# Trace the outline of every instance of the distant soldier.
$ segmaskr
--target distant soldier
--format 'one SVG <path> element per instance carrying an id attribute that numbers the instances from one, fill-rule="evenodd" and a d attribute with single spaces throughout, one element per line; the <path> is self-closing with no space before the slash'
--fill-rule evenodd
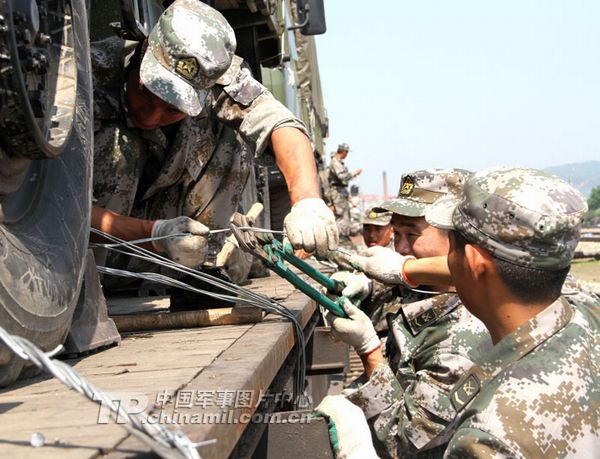
<path id="1" fill-rule="evenodd" d="M 393 248 L 393 229 L 391 225 L 392 212 L 387 211 L 377 212 L 373 208 L 369 208 L 365 212 L 363 217 L 362 232 L 364 243 L 367 248 L 377 246 Z"/>
<path id="2" fill-rule="evenodd" d="M 350 186 L 350 194 L 348 202 L 350 209 L 350 225 L 349 236 L 351 237 L 356 236 L 362 233 L 362 219 L 361 202 L 358 185 L 355 184 Z"/>
<path id="3" fill-rule="evenodd" d="M 587 210 L 586 202 L 579 192 L 559 178 L 537 170 L 518 168 L 492 168 L 476 174 L 466 183 L 461 199 L 438 201 L 427 213 L 427 219 L 433 225 L 450 231 L 450 249 L 448 263 L 459 296 L 471 313 L 481 319 L 490 333 L 495 346 L 463 375 L 449 395 L 457 416 L 454 433 L 446 451 L 446 457 L 587 457 L 596 455 L 600 449 L 600 367 L 600 300 L 580 292 L 574 296 L 560 294 L 580 235 L 580 229 Z"/>
<path id="4" fill-rule="evenodd" d="M 454 291 L 446 285 L 421 286 L 418 292 L 404 268 L 411 259 L 447 255 L 449 244 L 447 232 L 432 227 L 424 219 L 425 212 L 440 198 L 459 195 L 470 172 L 458 169 L 422 170 L 403 175 L 398 196 L 382 204 L 379 209 L 392 213 L 395 251 L 377 246 L 368 249 L 365 256 L 354 256 L 349 260 L 367 274 L 336 272 L 332 277 L 345 283 L 344 295 L 361 300 L 360 309 L 351 305 L 346 308 L 350 319 L 331 318 L 334 334 L 355 348 L 365 365 L 366 378 L 360 378 L 345 397 L 360 408 L 370 423 L 378 453 L 384 457 L 405 457 L 425 452 L 440 454 L 447 439 L 440 435 L 453 419 L 455 414 L 449 395 L 454 384 L 492 344 L 490 337 L 482 322 L 467 311 Z M 380 337 L 387 335 L 385 358 L 382 352 Z M 369 278 L 378 279 L 382 284 Z"/>
<path id="5" fill-rule="evenodd" d="M 127 239 L 160 236 L 189 232 L 191 237 L 156 240 L 153 248 L 190 265 L 202 263 L 207 255 L 206 245 L 210 244 L 209 259 L 219 250 L 218 237 L 208 239 L 208 228 L 226 228 L 233 213 L 238 210 L 239 201 L 254 157 L 260 158 L 269 144 L 286 181 L 293 207 L 283 223 L 293 247 L 324 254 L 336 246 L 337 230 L 333 214 L 321 199 L 312 147 L 304 125 L 262 85 L 252 77 L 249 67 L 235 53 L 236 43 L 233 30 L 220 13 L 201 2 L 193 0 L 176 0 L 160 17 L 148 39 L 133 48 L 126 47 L 124 40 L 114 37 L 92 44 L 95 122 L 94 195 L 97 201 L 92 225 Z M 138 218 L 127 220 L 118 219 L 119 214 Z M 121 226 L 109 222 L 125 222 Z"/>
<path id="6" fill-rule="evenodd" d="M 349 240 L 351 222 L 350 217 L 349 192 L 348 187 L 351 180 L 361 174 L 362 169 L 357 169 L 354 173 L 350 173 L 343 160 L 348 156 L 349 150 L 348 144 L 343 143 L 338 146 L 337 152 L 332 155 L 328 170 L 329 196 L 331 203 L 335 209 L 335 215 L 340 237 Z"/>

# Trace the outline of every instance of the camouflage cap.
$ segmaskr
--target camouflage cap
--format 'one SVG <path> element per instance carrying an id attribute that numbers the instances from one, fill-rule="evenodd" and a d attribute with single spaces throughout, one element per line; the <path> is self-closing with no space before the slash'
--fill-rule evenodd
<path id="1" fill-rule="evenodd" d="M 459 196 L 462 190 L 463 185 L 471 174 L 471 172 L 463 169 L 429 169 L 427 170 L 420 170 L 402 175 L 399 192 L 396 198 L 386 201 L 379 206 L 375 211 L 386 210 L 401 215 L 411 217 L 423 217 L 427 208 L 439 199 L 448 195 Z"/>
<path id="2" fill-rule="evenodd" d="M 346 143 L 342 143 L 338 145 L 337 151 L 344 151 L 348 152 L 349 150 L 349 145 Z"/>
<path id="3" fill-rule="evenodd" d="M 190 116 L 197 116 L 201 111 L 209 89 L 230 67 L 236 46 L 235 36 L 232 28 L 218 11 L 197 0 L 176 0 L 160 17 L 148 38 L 148 47 L 141 64 L 140 77 L 143 84 L 154 94 Z"/>
<path id="4" fill-rule="evenodd" d="M 570 263 L 580 236 L 580 229 L 587 210 L 587 204 L 583 196 L 574 188 L 557 177 L 538 170 L 512 167 L 497 167 L 478 172 L 465 184 L 463 195 L 459 198 L 440 200 L 428 210 L 426 218 L 431 225 L 444 229 L 455 229 L 467 239 L 486 249 L 495 257 L 523 266 L 546 270 L 557 270 L 567 267 Z"/>
<path id="5" fill-rule="evenodd" d="M 391 221 L 392 213 L 387 211 L 376 212 L 373 207 L 365 211 L 363 222 L 363 225 L 368 225 L 385 226 L 389 225 Z"/>

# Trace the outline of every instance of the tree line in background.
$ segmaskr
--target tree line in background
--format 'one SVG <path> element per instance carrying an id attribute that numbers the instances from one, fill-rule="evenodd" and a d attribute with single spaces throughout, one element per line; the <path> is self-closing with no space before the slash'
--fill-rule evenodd
<path id="1" fill-rule="evenodd" d="M 588 203 L 589 211 L 587 217 L 587 223 L 596 225 L 600 224 L 600 186 L 597 186 L 591 190 L 590 196 L 588 199 Z"/>

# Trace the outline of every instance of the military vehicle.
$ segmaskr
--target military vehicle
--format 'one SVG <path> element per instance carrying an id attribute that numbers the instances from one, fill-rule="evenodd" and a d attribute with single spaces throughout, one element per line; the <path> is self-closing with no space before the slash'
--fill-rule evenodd
<path id="1" fill-rule="evenodd" d="M 69 330 L 70 323 L 81 286 L 89 234 L 92 164 L 92 99 L 87 8 L 84 0 L 58 0 L 24 1 L 2 0 L 0 4 L 0 204 L 0 324 L 11 332 L 28 338 L 46 351 L 63 342 Z M 4 346 L 0 346 L 0 385 L 10 384 L 21 372 L 25 363 Z"/>
<path id="2" fill-rule="evenodd" d="M 160 13 L 171 1 L 146 0 L 0 0 L 0 324 L 11 333 L 26 337 L 44 350 L 49 350 L 65 341 L 80 293 L 83 277 L 89 234 L 91 199 L 93 113 L 89 41 L 109 36 L 118 29 L 132 39 L 141 39 L 148 33 Z M 323 156 L 323 138 L 326 134 L 327 122 L 323 107 L 314 42 L 309 35 L 325 31 L 322 1 L 300 0 L 296 3 L 282 0 L 217 0 L 207 2 L 225 15 L 235 30 L 239 54 L 249 63 L 254 72 L 288 107 L 305 120 L 312 134 L 317 156 Z M 267 204 L 267 224 L 279 227 L 290 205 L 281 175 L 272 164 L 268 167 L 258 166 L 256 177 L 248 186 L 251 202 L 256 195 Z M 5 346 L 0 345 L 0 386 L 9 385 L 18 377 L 32 371 Z"/>

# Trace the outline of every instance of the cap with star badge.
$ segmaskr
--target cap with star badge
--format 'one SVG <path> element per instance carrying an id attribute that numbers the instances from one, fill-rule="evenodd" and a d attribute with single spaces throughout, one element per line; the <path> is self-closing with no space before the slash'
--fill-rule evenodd
<path id="1" fill-rule="evenodd" d="M 449 195 L 456 196 L 460 195 L 464 183 L 471 174 L 471 172 L 463 169 L 430 169 L 426 170 L 421 170 L 402 175 L 399 192 L 396 198 L 386 201 L 374 210 L 379 211 L 386 210 L 401 215 L 411 217 L 420 217 L 424 216 L 427 208 L 439 199 Z"/>
<path id="2" fill-rule="evenodd" d="M 363 221 L 363 225 L 385 226 L 389 225 L 391 221 L 392 213 L 387 211 L 376 212 L 372 207 L 371 209 L 367 209 L 364 215 Z"/>
<path id="3" fill-rule="evenodd" d="M 477 172 L 466 182 L 462 195 L 458 198 L 447 198 L 439 201 L 427 211 L 426 219 L 432 225 L 445 230 L 456 230 L 468 240 L 488 250 L 493 256 L 517 265 L 544 270 L 561 270 L 570 264 L 580 237 L 580 230 L 587 211 L 586 199 L 576 189 L 558 177 L 539 170 L 514 167 L 496 167 Z"/>
<path id="4" fill-rule="evenodd" d="M 191 116 L 197 116 L 201 111 L 209 90 L 231 65 L 236 46 L 235 36 L 232 28 L 218 11 L 197 0 L 176 0 L 160 17 L 148 38 L 148 47 L 141 64 L 140 71 L 141 82 L 154 94 L 183 112 Z"/>

